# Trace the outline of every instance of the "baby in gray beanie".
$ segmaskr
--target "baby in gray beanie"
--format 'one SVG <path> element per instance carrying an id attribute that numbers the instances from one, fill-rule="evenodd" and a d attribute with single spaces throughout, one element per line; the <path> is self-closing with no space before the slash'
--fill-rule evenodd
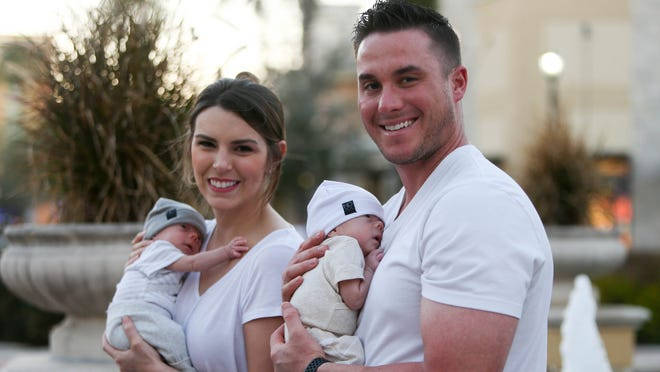
<path id="1" fill-rule="evenodd" d="M 155 348 L 169 365 L 179 370 L 188 371 L 196 371 L 190 362 L 186 346 L 185 335 L 181 326 L 174 321 L 172 315 L 176 297 L 181 287 L 184 274 L 191 271 L 203 271 L 223 262 L 242 256 L 249 248 L 245 239 L 240 237 L 234 238 L 228 245 L 208 251 L 199 252 L 206 233 L 206 223 L 203 216 L 189 205 L 161 197 L 148 214 L 144 224 L 144 238 L 153 240 L 136 261 L 127 266 L 119 283 L 113 299 L 108 308 L 105 335 L 109 343 L 115 348 L 125 350 L 131 347 L 122 327 L 122 317 L 129 316 L 144 340 Z"/>

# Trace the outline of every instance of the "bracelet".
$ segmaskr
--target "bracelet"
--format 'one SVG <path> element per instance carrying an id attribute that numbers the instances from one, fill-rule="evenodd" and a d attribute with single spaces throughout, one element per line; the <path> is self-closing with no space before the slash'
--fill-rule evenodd
<path id="1" fill-rule="evenodd" d="M 318 368 L 323 364 L 328 362 L 330 361 L 326 359 L 321 357 L 317 357 L 310 362 L 305 369 L 304 372 L 317 372 Z"/>

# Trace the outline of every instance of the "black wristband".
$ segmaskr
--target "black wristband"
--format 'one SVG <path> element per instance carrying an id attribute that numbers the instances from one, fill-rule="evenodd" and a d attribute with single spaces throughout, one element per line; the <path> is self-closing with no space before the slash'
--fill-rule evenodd
<path id="1" fill-rule="evenodd" d="M 310 362 L 305 369 L 304 372 L 317 372 L 318 368 L 323 364 L 329 362 L 327 359 L 321 357 L 317 357 Z"/>

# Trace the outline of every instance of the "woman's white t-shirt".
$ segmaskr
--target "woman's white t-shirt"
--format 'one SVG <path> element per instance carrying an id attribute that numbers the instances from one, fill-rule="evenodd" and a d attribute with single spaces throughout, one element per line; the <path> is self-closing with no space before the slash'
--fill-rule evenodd
<path id="1" fill-rule="evenodd" d="M 301 236 L 291 227 L 271 232 L 252 248 L 231 270 L 205 291 L 203 295 L 199 295 L 199 272 L 191 272 L 186 279 L 178 296 L 175 306 L 174 320 L 183 326 L 186 336 L 188 350 L 193 366 L 199 371 L 247 371 L 247 363 L 243 330 L 243 324 L 259 318 L 281 316 L 281 275 L 287 264 L 302 241 Z M 207 231 L 212 231 L 215 227 L 215 220 L 209 220 L 207 224 Z M 207 237 L 202 248 L 206 251 Z"/>

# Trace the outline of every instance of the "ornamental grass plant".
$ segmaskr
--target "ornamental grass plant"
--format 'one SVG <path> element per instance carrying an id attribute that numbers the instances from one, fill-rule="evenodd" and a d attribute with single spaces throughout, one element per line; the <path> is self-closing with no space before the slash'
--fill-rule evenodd
<path id="1" fill-rule="evenodd" d="M 174 32 L 175 38 L 165 39 L 167 25 L 165 14 L 153 1 L 110 0 L 87 12 L 85 24 L 78 28 L 63 27 L 61 36 L 27 40 L 18 45 L 26 55 L 24 66 L 16 68 L 22 86 L 25 112 L 19 123 L 27 133 L 30 165 L 35 188 L 39 195 L 57 203 L 60 222 L 124 222 L 141 220 L 159 196 L 186 198 L 177 194 L 182 180 L 173 172 L 180 151 L 173 144 L 185 131 L 185 118 L 193 103 L 194 92 L 188 80 L 188 74 L 181 65 L 181 32 Z"/>
<path id="2" fill-rule="evenodd" d="M 526 164 L 521 182 L 525 190 L 536 207 L 541 219 L 545 225 L 587 225 L 589 221 L 589 204 L 598 191 L 598 178 L 595 160 L 586 147 L 583 139 L 571 133 L 569 125 L 563 120 L 547 122 L 540 130 L 527 150 L 526 155 Z"/>

